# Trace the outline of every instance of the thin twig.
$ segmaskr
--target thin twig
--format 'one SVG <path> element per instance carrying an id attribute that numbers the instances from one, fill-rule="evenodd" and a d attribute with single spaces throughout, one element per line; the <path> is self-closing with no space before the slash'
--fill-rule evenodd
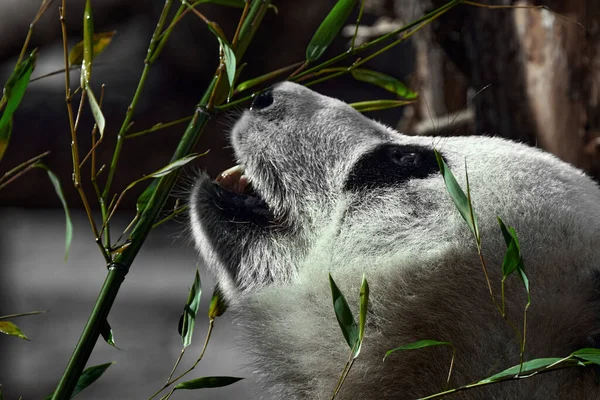
<path id="1" fill-rule="evenodd" d="M 173 0 L 165 0 L 165 3 L 149 45 L 146 58 L 144 61 L 144 67 L 135 92 L 131 102 L 127 109 L 126 114 L 120 129 L 117 135 L 117 140 L 108 172 L 108 175 L 102 195 L 104 202 L 107 200 L 116 171 L 126 133 L 131 125 L 133 115 L 147 79 L 150 67 L 156 58 L 161 53 L 162 48 L 159 44 L 158 38 L 166 21 Z M 162 44 L 165 38 L 159 42 Z"/>
<path id="2" fill-rule="evenodd" d="M 151 400 L 159 394 L 165 389 L 173 384 L 193 370 L 199 363 L 202 359 L 204 355 L 208 345 L 214 325 L 214 318 L 209 318 L 209 325 L 201 353 L 195 363 L 187 370 L 172 380 L 171 378 L 175 369 L 179 363 L 180 359 L 183 354 L 184 349 L 183 349 L 167 382 L 156 392 L 148 399 Z M 172 388 L 171 392 L 162 398 L 168 398 L 173 392 L 175 388 Z"/>
<path id="3" fill-rule="evenodd" d="M 7 180 L 2 184 L 0 184 L 0 190 L 4 189 L 6 187 L 11 183 L 18 179 L 20 177 L 34 168 L 35 168 L 36 164 L 35 163 L 29 165 L 25 168 L 11 177 L 11 178 Z"/>
<path id="4" fill-rule="evenodd" d="M 248 15 L 248 13 L 250 6 L 250 1 L 246 1 L 245 4 L 244 8 L 237 27 L 233 38 L 231 42 L 231 46 L 234 48 L 237 43 L 241 29 Z"/>
<path id="5" fill-rule="evenodd" d="M 152 126 L 151 128 L 133 133 L 125 135 L 125 139 L 129 139 L 133 138 L 157 131 L 163 129 L 185 122 L 191 121 L 192 116 L 187 116 L 182 118 L 168 122 L 164 123 L 159 123 Z"/>
<path id="6" fill-rule="evenodd" d="M 0 178 L 0 184 L 7 179 L 12 175 L 25 168 L 29 165 L 32 164 L 36 162 L 47 155 L 50 154 L 50 150 L 40 154 L 20 164 L 7 172 L 1 177 Z"/>
<path id="7" fill-rule="evenodd" d="M 341 389 L 342 386 L 353 364 L 355 359 L 354 356 L 354 346 L 351 350 L 350 355 L 345 365 L 341 375 L 336 386 L 333 394 L 330 400 L 334 400 L 337 395 Z"/>
<path id="8" fill-rule="evenodd" d="M 354 49 L 355 45 L 355 42 L 357 35 L 360 23 L 361 20 L 363 15 L 364 7 L 365 0 L 362 0 L 361 3 L 358 16 L 355 25 L 355 31 L 353 36 L 351 42 L 350 50 Z"/>
<path id="9" fill-rule="evenodd" d="M 43 14 L 47 11 L 53 0 L 43 0 L 33 20 L 30 24 L 29 29 L 20 54 L 17 63 L 21 62 L 25 56 L 33 31 L 35 25 L 39 20 Z"/>
<path id="10" fill-rule="evenodd" d="M 74 118 L 72 106 L 72 99 L 70 87 L 70 77 L 68 55 L 68 44 L 65 15 L 66 13 L 66 0 L 62 0 L 62 4 L 59 9 L 63 46 L 63 53 L 65 65 L 65 101 L 67 105 L 67 109 L 71 136 L 71 148 L 73 168 L 73 183 L 81 199 L 96 241 L 106 262 L 110 262 L 110 256 L 101 242 L 88 200 L 81 184 L 81 175 L 79 165 L 79 156 L 76 131 L 77 125 Z M 77 120 L 79 120 L 82 108 L 84 95 L 83 92 L 77 117 Z"/>

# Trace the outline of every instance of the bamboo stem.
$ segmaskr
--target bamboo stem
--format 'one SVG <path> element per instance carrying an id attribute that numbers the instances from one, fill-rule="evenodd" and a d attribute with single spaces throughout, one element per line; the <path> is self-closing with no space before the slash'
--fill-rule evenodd
<path id="1" fill-rule="evenodd" d="M 100 334 L 100 330 L 108 315 L 123 281 L 166 201 L 178 177 L 179 172 L 174 172 L 160 178 L 156 189 L 148 202 L 130 236 L 130 244 L 121 253 L 117 254 L 114 261 L 109 264 L 109 271 L 98 298 L 77 345 L 54 394 L 52 400 L 68 400 L 91 354 Z M 210 117 L 208 110 L 215 105 L 208 103 L 214 91 L 220 92 L 216 99 L 226 99 L 228 87 L 215 84 L 218 76 L 214 76 L 202 98 L 197 106 L 193 117 L 185 131 L 172 157 L 172 161 L 185 157 L 191 153 L 202 133 L 203 129 Z M 248 45 L 252 39 L 270 3 L 270 0 L 254 0 L 251 6 L 249 15 L 256 15 L 253 19 L 248 18 L 242 28 L 236 51 L 236 59 L 241 59 Z"/>

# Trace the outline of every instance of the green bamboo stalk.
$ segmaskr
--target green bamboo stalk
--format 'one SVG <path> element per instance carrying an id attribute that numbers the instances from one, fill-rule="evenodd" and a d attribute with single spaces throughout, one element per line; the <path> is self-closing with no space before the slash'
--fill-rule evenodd
<path id="1" fill-rule="evenodd" d="M 89 358 L 98 339 L 101 327 L 108 315 L 123 281 L 166 201 L 178 177 L 178 173 L 174 172 L 160 178 L 158 185 L 130 236 L 130 245 L 108 265 L 109 269 L 107 276 L 91 314 L 56 390 L 51 400 L 68 400 Z M 197 106 L 193 117 L 186 129 L 173 156 L 172 161 L 179 159 L 190 154 L 198 141 L 210 116 L 209 111 L 214 106 L 208 101 L 212 98 L 221 100 L 227 98 L 228 85 L 216 85 L 223 70 L 219 68 Z M 252 39 L 266 12 L 271 0 L 253 0 L 249 12 L 254 18 L 247 18 L 242 27 L 238 45 L 236 49 L 236 59 L 240 60 Z"/>
<path id="2" fill-rule="evenodd" d="M 150 67 L 160 52 L 156 49 L 160 43 L 158 39 L 165 24 L 173 0 L 165 0 L 165 3 L 149 45 L 146 58 L 144 61 L 144 67 L 132 100 L 128 108 L 123 122 L 117 136 L 117 142 L 110 165 L 106 182 L 102 195 L 102 199 L 105 203 L 109 195 L 112 182 L 116 173 L 118 162 L 126 134 L 132 120 L 134 112 L 146 82 Z"/>

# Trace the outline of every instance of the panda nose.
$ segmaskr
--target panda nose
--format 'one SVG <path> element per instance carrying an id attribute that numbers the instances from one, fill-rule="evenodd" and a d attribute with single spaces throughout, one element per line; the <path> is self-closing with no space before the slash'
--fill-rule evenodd
<path id="1" fill-rule="evenodd" d="M 270 88 L 255 97 L 250 107 L 251 110 L 261 110 L 266 108 L 272 104 L 274 100 L 273 99 L 273 93 L 272 88 Z"/>

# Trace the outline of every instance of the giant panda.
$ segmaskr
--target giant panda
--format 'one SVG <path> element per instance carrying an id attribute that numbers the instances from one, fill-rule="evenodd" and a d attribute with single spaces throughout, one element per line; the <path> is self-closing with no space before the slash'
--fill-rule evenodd
<path id="1" fill-rule="evenodd" d="M 464 189 L 467 168 L 473 206 L 477 215 L 483 254 L 496 299 L 500 301 L 501 266 L 506 247 L 496 216 L 516 230 L 531 290 L 531 305 L 528 311 L 525 359 L 566 356 L 576 349 L 600 346 L 600 188 L 583 172 L 542 151 L 499 138 L 479 137 L 436 138 L 408 136 L 367 118 L 342 101 L 319 94 L 295 83 L 285 82 L 258 96 L 233 127 L 230 139 L 238 164 L 213 180 L 203 173 L 196 179 L 190 198 L 190 227 L 200 256 L 217 280 L 242 332 L 241 345 L 251 359 L 248 373 L 260 387 L 249 398 L 298 399 L 330 399 L 350 352 L 334 314 L 328 274 L 334 279 L 356 316 L 362 275 L 369 281 L 370 299 L 363 347 L 337 398 L 344 399 L 416 399 L 444 390 L 452 351 L 443 346 L 392 354 L 383 362 L 386 350 L 424 339 L 452 342 L 457 351 L 449 388 L 462 386 L 519 364 L 519 339 L 492 303 L 472 233 L 457 210 L 444 184 L 433 149 L 437 149 Z M 600 399 L 600 385 L 595 368 L 573 368 L 459 392 L 454 399 Z M 508 318 L 521 330 L 527 294 L 522 283 L 515 275 L 506 279 L 505 298 Z"/>

